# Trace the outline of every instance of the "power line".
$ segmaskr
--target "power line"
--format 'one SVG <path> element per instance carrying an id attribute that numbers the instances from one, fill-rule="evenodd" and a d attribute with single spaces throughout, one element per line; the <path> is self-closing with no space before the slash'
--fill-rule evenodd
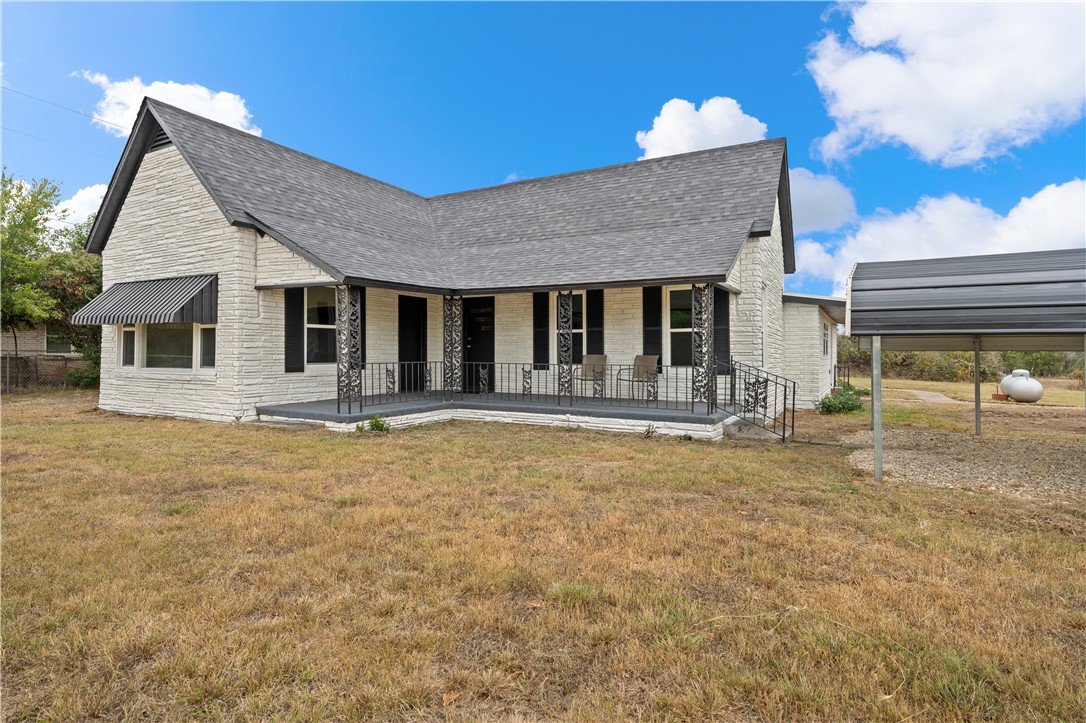
<path id="1" fill-rule="evenodd" d="M 70 112 L 119 128 L 127 132 L 129 128 L 125 126 L 106 120 L 100 117 L 41 98 L 22 91 L 17 90 L 4 84 L 3 90 L 9 91 Z"/>
<path id="2" fill-rule="evenodd" d="M 37 140 L 55 145 L 59 147 L 74 151 L 80 152 L 108 160 L 113 160 L 111 157 L 72 146 L 67 145 L 50 139 L 28 133 L 4 126 L 0 126 L 2 130 L 20 135 Z"/>

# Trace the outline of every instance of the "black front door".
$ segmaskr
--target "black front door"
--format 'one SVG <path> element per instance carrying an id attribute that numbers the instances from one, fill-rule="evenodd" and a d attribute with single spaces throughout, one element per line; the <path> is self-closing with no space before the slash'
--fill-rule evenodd
<path id="1" fill-rule="evenodd" d="M 494 321 L 494 297 L 478 297 L 463 299 L 463 332 L 464 388 L 467 393 L 493 392 L 494 384 L 494 364 L 495 344 Z"/>
<path id="2" fill-rule="evenodd" d="M 398 335 L 399 381 L 400 391 L 414 391 L 422 389 L 424 384 L 427 338 L 427 302 L 425 298 L 400 295 L 399 300 L 399 331 Z"/>

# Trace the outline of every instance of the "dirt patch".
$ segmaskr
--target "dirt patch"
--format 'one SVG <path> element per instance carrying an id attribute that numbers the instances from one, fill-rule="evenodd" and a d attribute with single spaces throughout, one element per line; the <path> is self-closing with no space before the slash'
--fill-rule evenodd
<path id="1" fill-rule="evenodd" d="M 978 437 L 966 434 L 929 432 L 906 430 L 887 430 L 884 436 L 884 469 L 891 478 L 943 487 L 991 490 L 1022 497 L 1071 498 L 1081 501 L 1086 493 L 1086 444 L 1081 442 L 1000 437 Z M 870 470 L 873 465 L 873 450 L 867 447 L 853 451 L 848 460 L 859 469 Z M 842 440 L 846 444 L 871 445 L 873 440 L 871 431 L 860 431 L 845 436 Z"/>

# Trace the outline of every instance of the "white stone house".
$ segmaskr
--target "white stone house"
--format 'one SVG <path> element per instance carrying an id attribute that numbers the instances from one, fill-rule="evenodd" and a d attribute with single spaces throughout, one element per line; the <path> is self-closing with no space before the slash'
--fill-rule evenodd
<path id="1" fill-rule="evenodd" d="M 145 100 L 88 240 L 87 250 L 102 254 L 105 292 L 76 315 L 75 322 L 103 325 L 101 408 L 123 412 L 237 421 L 282 417 L 313 420 L 346 430 L 378 413 L 398 424 L 457 418 L 583 425 L 718 437 L 729 424 L 745 419 L 787 434 L 792 408 L 809 405 L 829 391 L 841 300 L 783 295 L 784 276 L 795 269 L 785 139 L 768 140 L 426 198 L 153 100 Z"/>

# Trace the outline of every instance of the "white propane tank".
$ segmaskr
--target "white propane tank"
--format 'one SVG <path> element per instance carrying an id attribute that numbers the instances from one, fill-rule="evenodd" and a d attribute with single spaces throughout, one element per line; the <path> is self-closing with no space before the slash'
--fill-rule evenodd
<path id="1" fill-rule="evenodd" d="M 999 383 L 1001 391 L 1017 402 L 1037 402 L 1043 397 L 1043 387 L 1039 381 L 1030 377 L 1029 370 L 1015 369 Z"/>

